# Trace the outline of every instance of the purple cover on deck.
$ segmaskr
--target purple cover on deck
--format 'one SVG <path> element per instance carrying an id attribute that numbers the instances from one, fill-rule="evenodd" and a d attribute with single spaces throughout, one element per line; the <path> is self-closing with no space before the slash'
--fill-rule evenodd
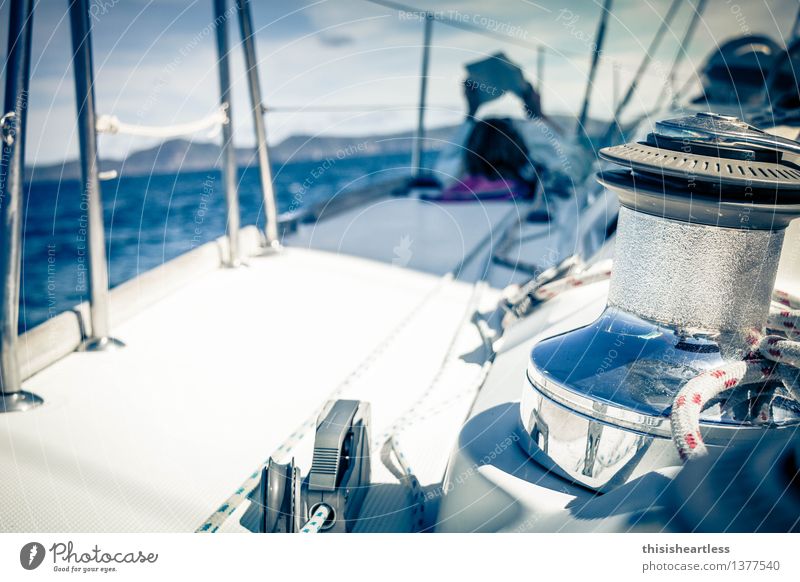
<path id="1" fill-rule="evenodd" d="M 480 200 L 509 200 L 514 199 L 516 195 L 521 189 L 517 181 L 500 179 L 492 180 L 482 176 L 467 176 L 435 195 L 423 195 L 423 199 L 445 202 L 464 202 Z"/>

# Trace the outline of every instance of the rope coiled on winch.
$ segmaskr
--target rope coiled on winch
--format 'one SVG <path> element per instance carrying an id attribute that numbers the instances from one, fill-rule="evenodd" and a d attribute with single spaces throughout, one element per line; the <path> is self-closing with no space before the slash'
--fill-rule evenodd
<path id="1" fill-rule="evenodd" d="M 800 338 L 800 300 L 783 291 L 775 290 L 773 293 L 773 307 L 770 312 L 769 327 L 775 330 L 779 330 L 785 334 L 791 339 L 796 339 Z"/>
<path id="2" fill-rule="evenodd" d="M 671 434 L 681 459 L 686 461 L 706 455 L 708 451 L 700 431 L 700 414 L 708 402 L 720 394 L 737 386 L 774 378 L 781 380 L 794 398 L 800 401 L 800 395 L 789 368 L 800 368 L 800 343 L 778 335 L 764 334 L 759 330 L 753 330 L 747 339 L 752 349 L 743 361 L 731 362 L 702 373 L 685 384 L 675 397 L 670 415 Z M 771 309 L 767 329 L 784 331 L 791 337 L 796 337 L 800 318 L 800 299 L 777 289 L 773 294 L 773 303 L 780 305 Z M 759 412 L 766 421 L 766 411 Z"/>

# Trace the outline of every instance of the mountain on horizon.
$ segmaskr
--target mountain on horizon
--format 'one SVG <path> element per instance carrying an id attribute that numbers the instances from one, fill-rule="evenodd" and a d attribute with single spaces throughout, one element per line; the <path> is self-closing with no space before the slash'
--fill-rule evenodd
<path id="1" fill-rule="evenodd" d="M 394 154 L 410 153 L 413 143 L 413 131 L 367 136 L 330 136 L 294 135 L 269 148 L 271 161 L 278 164 L 322 160 L 344 156 L 348 158 Z M 133 152 L 123 160 L 100 159 L 100 171 L 117 171 L 120 175 L 133 176 L 174 174 L 184 172 L 196 172 L 220 167 L 220 148 L 218 143 L 173 139 L 150 148 Z M 80 168 L 78 160 L 71 160 L 61 163 L 26 168 L 26 180 L 41 182 L 80 179 Z M 451 139 L 459 126 L 441 126 L 426 130 L 431 152 L 441 149 L 441 145 Z M 256 165 L 255 147 L 236 148 L 237 163 L 240 168 Z M 568 116 L 553 116 L 553 121 L 562 127 L 569 127 L 575 120 Z M 599 122 L 591 120 L 587 125 L 598 126 Z"/>
<path id="2" fill-rule="evenodd" d="M 291 136 L 269 149 L 271 161 L 275 163 L 285 163 L 321 160 L 343 156 L 352 157 L 382 155 L 410 152 L 413 140 L 413 132 L 364 136 L 327 136 L 297 135 Z M 120 175 L 133 176 L 167 174 L 201 171 L 221 167 L 220 148 L 219 143 L 174 139 L 143 150 L 132 152 L 123 160 L 100 159 L 100 171 L 117 171 Z M 80 178 L 80 166 L 78 160 L 69 160 L 62 163 L 26 167 L 26 181 L 54 181 Z M 255 147 L 235 148 L 238 167 L 252 166 L 257 163 Z M 426 136 L 436 141 L 450 139 L 458 126 L 445 126 L 427 130 Z"/>

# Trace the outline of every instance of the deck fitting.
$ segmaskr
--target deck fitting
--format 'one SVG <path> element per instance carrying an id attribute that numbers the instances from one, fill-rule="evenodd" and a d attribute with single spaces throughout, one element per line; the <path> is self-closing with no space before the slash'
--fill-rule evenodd
<path id="1" fill-rule="evenodd" d="M 44 400 L 37 395 L 26 391 L 18 391 L 12 393 L 4 394 L 0 394 L 0 414 L 11 412 L 20 412 L 35 408 L 43 404 Z"/>
<path id="2" fill-rule="evenodd" d="M 79 346 L 78 351 L 85 352 L 96 352 L 115 351 L 124 348 L 125 346 L 124 342 L 113 337 L 103 336 L 105 337 L 93 338 L 88 338 Z"/>

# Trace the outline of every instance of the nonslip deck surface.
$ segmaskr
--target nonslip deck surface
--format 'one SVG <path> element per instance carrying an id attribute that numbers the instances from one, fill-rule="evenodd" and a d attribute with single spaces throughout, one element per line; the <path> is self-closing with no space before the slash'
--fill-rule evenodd
<path id="1" fill-rule="evenodd" d="M 403 200 L 392 211 L 398 218 L 405 212 L 415 216 L 415 225 L 366 238 L 356 231 L 375 227 L 358 221 L 359 209 L 313 227 L 317 238 L 270 257 L 250 258 L 248 268 L 211 270 L 113 330 L 128 346 L 119 352 L 73 353 L 28 380 L 23 387 L 44 397 L 46 405 L 30 412 L 0 415 L 0 531 L 193 531 L 380 344 L 398 328 L 402 330 L 345 395 L 371 401 L 375 439 L 416 402 L 430 415 L 419 420 L 421 438 L 404 438 L 424 485 L 440 480 L 452 442 L 471 404 L 471 383 L 480 369 L 480 335 L 465 318 L 477 298 L 472 282 L 443 280 L 441 276 L 461 261 L 514 209 L 507 205 L 442 210 L 427 203 L 421 216 L 414 200 Z M 406 492 L 375 457 L 375 481 L 384 484 L 364 507 L 375 519 L 365 522 L 364 529 L 405 529 Z M 425 214 L 449 213 L 455 225 L 450 236 L 434 230 L 438 220 L 426 220 Z M 402 242 L 376 254 L 402 230 L 412 241 L 409 261 Z M 348 237 L 373 241 L 372 249 L 359 252 L 348 246 Z M 435 379 L 448 353 L 452 356 L 434 391 L 419 402 Z M 335 248 L 316 242 L 336 240 L 336 231 L 345 243 Z M 233 520 L 222 530 L 242 530 Z M 488 289 L 482 300 L 494 302 Z"/>

